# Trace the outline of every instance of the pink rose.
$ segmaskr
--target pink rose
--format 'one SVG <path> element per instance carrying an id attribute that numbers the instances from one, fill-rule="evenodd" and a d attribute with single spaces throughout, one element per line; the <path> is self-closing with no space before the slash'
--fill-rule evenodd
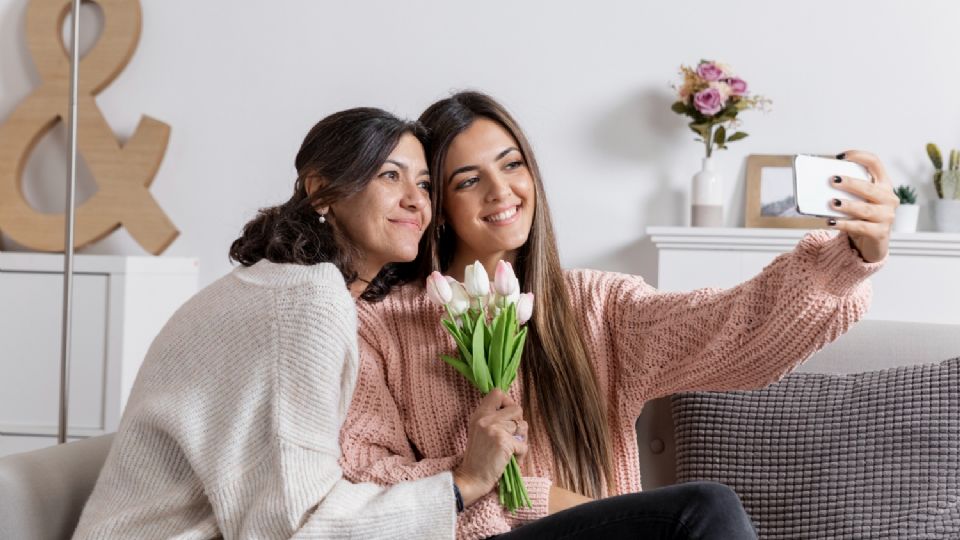
<path id="1" fill-rule="evenodd" d="M 715 64 L 711 62 L 701 62 L 697 68 L 697 74 L 706 81 L 716 81 L 720 79 L 724 76 L 723 70 Z"/>
<path id="2" fill-rule="evenodd" d="M 708 88 L 697 93 L 694 97 L 694 105 L 700 113 L 706 116 L 712 116 L 718 113 L 724 108 L 725 100 L 717 88 Z"/>
<path id="3" fill-rule="evenodd" d="M 739 96 L 744 96 L 747 92 L 747 83 L 743 80 L 736 77 L 732 77 L 725 80 L 730 87 L 732 95 Z"/>

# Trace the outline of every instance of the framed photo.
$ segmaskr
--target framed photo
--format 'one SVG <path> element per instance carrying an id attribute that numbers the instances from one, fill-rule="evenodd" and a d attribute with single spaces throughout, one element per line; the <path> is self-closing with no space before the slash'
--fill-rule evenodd
<path id="1" fill-rule="evenodd" d="M 800 215 L 797 211 L 793 187 L 792 155 L 760 155 L 754 154 L 747 157 L 746 181 L 745 226 L 749 228 L 789 228 L 810 229 L 825 228 L 826 224 L 824 219 Z"/>

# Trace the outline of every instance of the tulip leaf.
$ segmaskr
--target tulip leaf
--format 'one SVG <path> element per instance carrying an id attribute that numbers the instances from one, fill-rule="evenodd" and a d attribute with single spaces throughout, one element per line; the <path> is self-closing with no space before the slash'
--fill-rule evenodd
<path id="1" fill-rule="evenodd" d="M 503 379 L 502 374 L 502 366 L 506 361 L 503 352 L 504 330 L 506 326 L 507 315 L 503 312 L 494 319 L 493 324 L 492 338 L 490 342 L 489 351 L 489 370 L 491 374 L 493 386 L 498 388 L 503 389 L 501 385 Z"/>
<path id="2" fill-rule="evenodd" d="M 446 355 L 441 355 L 441 359 L 454 368 L 459 372 L 473 384 L 476 386 L 473 375 L 467 365 L 459 359 Z"/>
<path id="3" fill-rule="evenodd" d="M 459 327 L 454 323 L 444 318 L 441 322 L 448 332 L 453 336 L 456 341 L 461 341 L 464 337 Z"/>
<path id="4" fill-rule="evenodd" d="M 506 373 L 506 387 L 509 388 L 515 380 L 527 334 L 527 328 L 523 328 L 518 335 L 517 343 L 514 345 L 514 349 Z"/>
<path id="5" fill-rule="evenodd" d="M 463 317 L 464 325 L 464 330 L 468 336 L 472 336 L 474 331 L 474 327 L 473 310 L 471 309 L 465 313 Z"/>
<path id="6" fill-rule="evenodd" d="M 484 342 L 485 332 L 482 328 L 477 328 L 473 335 L 472 351 L 473 357 L 472 370 L 476 379 L 478 388 L 485 394 L 490 391 L 490 378 L 485 356 Z M 475 326 L 478 327 L 485 324 L 479 319 L 483 315 L 480 314 Z"/>

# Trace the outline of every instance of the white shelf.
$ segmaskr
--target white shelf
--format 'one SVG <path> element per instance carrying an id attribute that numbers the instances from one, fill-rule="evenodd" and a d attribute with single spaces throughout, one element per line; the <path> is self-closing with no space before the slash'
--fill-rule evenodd
<path id="1" fill-rule="evenodd" d="M 683 291 L 709 287 L 733 287 L 755 276 L 778 255 L 792 250 L 809 230 L 802 229 L 652 227 L 646 229 L 658 252 L 658 288 L 667 291 Z M 874 293 L 867 319 L 952 324 L 960 324 L 960 234 L 931 232 L 893 233 L 890 242 L 890 255 L 884 267 L 871 278 Z"/>
<path id="2" fill-rule="evenodd" d="M 198 264 L 194 258 L 103 255 L 75 255 L 74 267 L 73 327 L 71 349 L 68 434 L 72 438 L 81 438 L 115 431 L 137 372 L 151 342 L 175 310 L 197 291 Z M 19 252 L 0 252 L 0 456 L 11 453 L 55 444 L 58 417 L 63 255 Z"/>
<path id="3" fill-rule="evenodd" d="M 731 228 L 689 227 L 648 227 L 646 232 L 658 249 L 693 249 L 747 251 L 790 251 L 809 230 L 801 229 Z M 960 257 L 960 233 L 919 232 L 917 233 L 892 233 L 890 243 L 890 256 L 909 255 Z M 827 231 L 835 235 L 837 231 Z"/>

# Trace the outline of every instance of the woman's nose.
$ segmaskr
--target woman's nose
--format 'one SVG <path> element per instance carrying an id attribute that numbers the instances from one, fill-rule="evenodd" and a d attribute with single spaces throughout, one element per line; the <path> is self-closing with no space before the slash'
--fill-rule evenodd
<path id="1" fill-rule="evenodd" d="M 512 191 L 508 180 L 493 172 L 490 176 L 489 188 L 486 194 L 486 197 L 489 202 L 503 200 L 509 197 Z"/>
<path id="2" fill-rule="evenodd" d="M 426 207 L 431 203 L 427 192 L 420 187 L 415 180 L 409 183 L 405 190 L 401 203 L 405 208 L 418 210 Z"/>

